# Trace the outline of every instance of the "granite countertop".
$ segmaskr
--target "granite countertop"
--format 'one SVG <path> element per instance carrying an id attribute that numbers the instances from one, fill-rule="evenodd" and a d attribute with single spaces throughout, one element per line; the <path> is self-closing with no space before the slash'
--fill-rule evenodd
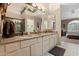
<path id="1" fill-rule="evenodd" d="M 0 42 L 0 45 L 7 44 L 15 42 L 24 41 L 22 40 L 27 40 L 35 38 L 41 37 L 54 34 L 56 33 L 41 33 L 39 34 L 33 34 L 20 36 L 16 36 L 9 38 L 3 38 L 5 39 L 2 38 Z"/>

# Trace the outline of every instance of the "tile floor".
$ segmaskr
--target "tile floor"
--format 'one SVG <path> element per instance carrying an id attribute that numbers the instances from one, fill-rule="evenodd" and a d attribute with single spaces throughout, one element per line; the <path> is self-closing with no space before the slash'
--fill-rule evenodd
<path id="1" fill-rule="evenodd" d="M 77 44 L 70 42 L 63 42 L 62 40 L 61 45 L 58 45 L 58 46 L 66 49 L 65 54 L 64 52 L 64 56 L 79 56 L 79 44 Z M 48 53 L 47 53 L 43 56 L 54 56 L 52 55 Z"/>

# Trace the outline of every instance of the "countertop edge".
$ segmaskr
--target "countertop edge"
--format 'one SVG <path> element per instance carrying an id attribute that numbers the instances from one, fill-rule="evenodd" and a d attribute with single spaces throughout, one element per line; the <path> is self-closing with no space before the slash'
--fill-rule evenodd
<path id="1" fill-rule="evenodd" d="M 8 41 L 5 42 L 6 39 L 2 39 L 2 42 L 1 40 L 0 45 L 10 44 L 11 43 L 18 42 L 26 40 L 28 40 L 41 37 L 50 35 L 57 34 L 55 33 L 51 33 L 47 34 L 47 32 L 45 35 L 41 35 L 37 34 L 38 36 L 31 37 L 29 38 L 23 39 L 12 41 L 6 42 Z"/>

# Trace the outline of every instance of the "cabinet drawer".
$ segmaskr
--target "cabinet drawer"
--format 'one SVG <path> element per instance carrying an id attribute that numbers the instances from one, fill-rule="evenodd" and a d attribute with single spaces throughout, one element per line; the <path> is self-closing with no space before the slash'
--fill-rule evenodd
<path id="1" fill-rule="evenodd" d="M 39 37 L 37 42 L 42 42 L 42 39 L 44 38 L 40 37 Z"/>
<path id="2" fill-rule="evenodd" d="M 9 54 L 7 55 L 10 56 L 30 56 L 30 47 L 25 47 L 27 48 L 20 49 Z"/>
<path id="3" fill-rule="evenodd" d="M 6 47 L 6 53 L 9 53 L 16 50 L 20 48 L 20 42 L 16 42 L 14 43 L 7 44 L 5 45 Z"/>
<path id="4" fill-rule="evenodd" d="M 49 46 L 49 40 L 45 40 L 47 41 L 43 41 L 43 45 L 48 44 Z"/>
<path id="5" fill-rule="evenodd" d="M 30 40 L 23 40 L 25 41 L 21 41 L 21 48 L 28 47 L 26 46 L 30 46 Z"/>
<path id="6" fill-rule="evenodd" d="M 43 44 L 43 54 L 48 52 L 49 50 L 49 42 L 48 41 L 44 41 Z"/>
<path id="7" fill-rule="evenodd" d="M 23 48 L 31 45 L 37 42 L 37 40 L 35 39 L 31 39 L 27 40 L 21 41 L 21 48 Z"/>
<path id="8" fill-rule="evenodd" d="M 3 56 L 4 54 L 4 45 L 0 45 L 0 56 Z"/>
<path id="9" fill-rule="evenodd" d="M 53 38 L 54 36 L 55 35 L 51 35 L 50 38 Z"/>
<path id="10" fill-rule="evenodd" d="M 30 45 L 37 43 L 37 38 L 33 39 L 30 40 Z"/>
<path id="11" fill-rule="evenodd" d="M 46 35 L 44 38 L 43 36 L 43 41 L 49 40 L 48 39 L 48 37 Z"/>
<path id="12" fill-rule="evenodd" d="M 46 37 L 48 38 L 46 39 L 50 39 L 50 35 Z"/>

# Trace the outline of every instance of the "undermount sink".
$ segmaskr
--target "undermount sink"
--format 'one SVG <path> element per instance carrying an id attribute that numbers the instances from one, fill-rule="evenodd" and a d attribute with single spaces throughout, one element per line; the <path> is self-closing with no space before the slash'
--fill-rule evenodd
<path id="1" fill-rule="evenodd" d="M 27 35 L 23 35 L 19 37 L 31 37 L 35 35 L 36 34 L 29 34 Z"/>
<path id="2" fill-rule="evenodd" d="M 42 35 L 46 35 L 46 33 L 36 33 L 38 34 L 35 34 L 23 35 L 19 37 L 25 39 L 28 38 L 37 37 Z"/>

